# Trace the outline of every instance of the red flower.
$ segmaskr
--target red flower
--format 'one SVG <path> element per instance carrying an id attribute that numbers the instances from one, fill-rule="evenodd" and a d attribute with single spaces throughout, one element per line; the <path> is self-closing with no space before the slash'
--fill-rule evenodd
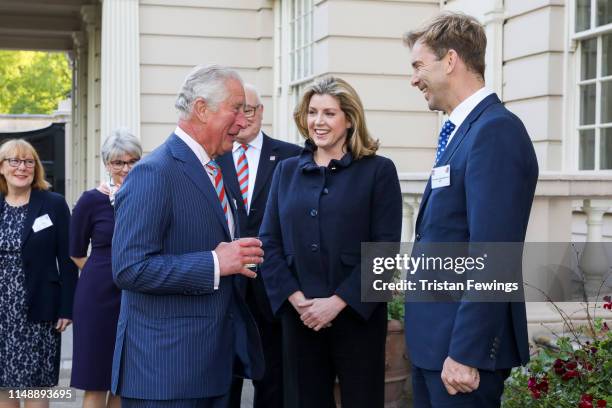
<path id="1" fill-rule="evenodd" d="M 611 296 L 605 296 L 603 299 L 605 303 L 603 304 L 603 308 L 605 309 L 612 310 L 612 300 Z"/>
<path id="2" fill-rule="evenodd" d="M 536 388 L 537 384 L 537 381 L 535 377 L 530 377 L 527 385 L 528 389 L 533 391 L 533 390 L 538 388 Z"/>
<path id="3" fill-rule="evenodd" d="M 587 362 L 586 361 L 583 365 L 583 366 L 586 370 L 591 371 L 593 370 L 593 365 L 591 363 Z"/>
<path id="4" fill-rule="evenodd" d="M 540 391 L 536 390 L 533 390 L 531 391 L 533 399 L 539 399 L 541 398 L 541 394 Z"/>
<path id="5" fill-rule="evenodd" d="M 595 347 L 591 347 L 590 352 L 591 350 L 592 355 L 593 354 L 597 353 L 598 349 Z"/>
<path id="6" fill-rule="evenodd" d="M 537 390 L 541 391 L 543 393 L 547 393 L 549 388 L 549 384 L 547 380 L 548 379 L 543 379 L 540 383 L 536 385 Z"/>
<path id="7" fill-rule="evenodd" d="M 562 379 L 563 381 L 567 381 L 573 378 L 579 377 L 580 376 L 579 372 L 574 370 L 569 370 L 571 371 L 567 371 L 564 375 L 563 373 Z"/>
<path id="8" fill-rule="evenodd" d="M 562 368 L 564 366 L 564 362 L 560 359 L 556 359 L 553 365 L 554 368 Z"/>
<path id="9" fill-rule="evenodd" d="M 607 404 L 606 400 L 603 400 L 601 399 L 597 401 L 597 408 L 603 408 L 607 406 Z"/>
<path id="10" fill-rule="evenodd" d="M 593 396 L 589 394 L 582 394 L 581 399 L 581 401 L 585 401 L 592 402 L 593 400 Z"/>
<path id="11" fill-rule="evenodd" d="M 554 368 L 555 373 L 558 375 L 563 375 L 565 372 L 566 371 L 564 367 L 560 367 L 558 368 Z"/>
<path id="12" fill-rule="evenodd" d="M 577 368 L 577 364 L 576 361 L 571 361 L 566 364 L 565 363 L 565 368 L 569 370 L 575 370 Z"/>
<path id="13" fill-rule="evenodd" d="M 593 406 L 592 402 L 586 401 L 585 402 L 584 400 L 579 402 L 578 408 L 593 408 Z"/>

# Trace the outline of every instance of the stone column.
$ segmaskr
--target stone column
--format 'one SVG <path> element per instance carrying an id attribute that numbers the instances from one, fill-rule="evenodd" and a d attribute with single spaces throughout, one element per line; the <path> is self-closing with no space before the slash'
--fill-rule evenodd
<path id="1" fill-rule="evenodd" d="M 102 4 L 101 75 L 101 141 L 105 139 L 112 130 L 118 127 L 128 127 L 136 137 L 140 137 L 140 82 L 139 75 L 140 71 L 139 54 L 139 9 L 138 0 L 103 0 Z"/>

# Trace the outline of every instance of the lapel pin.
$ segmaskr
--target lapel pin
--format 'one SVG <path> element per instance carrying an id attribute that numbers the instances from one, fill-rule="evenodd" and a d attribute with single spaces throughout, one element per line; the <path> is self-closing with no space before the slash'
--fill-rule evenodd
<path id="1" fill-rule="evenodd" d="M 276 156 L 270 156 L 269 160 L 271 161 L 275 161 L 276 160 Z"/>

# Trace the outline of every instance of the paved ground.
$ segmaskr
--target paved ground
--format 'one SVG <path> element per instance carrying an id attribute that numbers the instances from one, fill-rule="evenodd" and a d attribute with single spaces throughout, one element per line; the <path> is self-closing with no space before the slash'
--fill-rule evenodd
<path id="1" fill-rule="evenodd" d="M 72 326 L 70 326 L 62 336 L 62 348 L 59 387 L 68 387 L 69 385 L 72 362 Z M 74 390 L 76 397 L 75 401 L 55 401 L 51 402 L 51 408 L 76 408 L 82 406 L 82 400 L 83 392 L 79 390 Z M 241 407 L 252 407 L 253 392 L 253 388 L 250 381 L 245 381 L 243 390 Z"/>

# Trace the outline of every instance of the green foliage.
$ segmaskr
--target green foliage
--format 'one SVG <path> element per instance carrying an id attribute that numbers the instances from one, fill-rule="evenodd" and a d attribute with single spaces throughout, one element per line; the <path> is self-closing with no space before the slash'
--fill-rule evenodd
<path id="1" fill-rule="evenodd" d="M 72 84 L 71 75 L 71 70 L 68 59 L 65 53 L 53 53 L 29 51 L 16 51 L 0 50 L 0 113 L 20 114 L 24 113 L 35 114 L 50 114 L 56 109 L 59 102 L 69 96 Z"/>
<path id="2" fill-rule="evenodd" d="M 399 320 L 403 323 L 404 317 L 404 299 L 402 295 L 396 294 L 393 298 L 387 305 L 388 316 L 388 320 Z"/>
<path id="3" fill-rule="evenodd" d="M 556 343 L 557 348 L 543 348 L 529 363 L 525 368 L 515 368 L 506 384 L 502 408 L 555 408 L 576 407 L 581 408 L 612 407 L 612 333 L 605 322 L 596 318 L 593 323 L 597 330 L 589 335 L 590 341 L 576 335 L 583 333 L 572 333 L 573 338 L 563 337 L 558 339 Z"/>

